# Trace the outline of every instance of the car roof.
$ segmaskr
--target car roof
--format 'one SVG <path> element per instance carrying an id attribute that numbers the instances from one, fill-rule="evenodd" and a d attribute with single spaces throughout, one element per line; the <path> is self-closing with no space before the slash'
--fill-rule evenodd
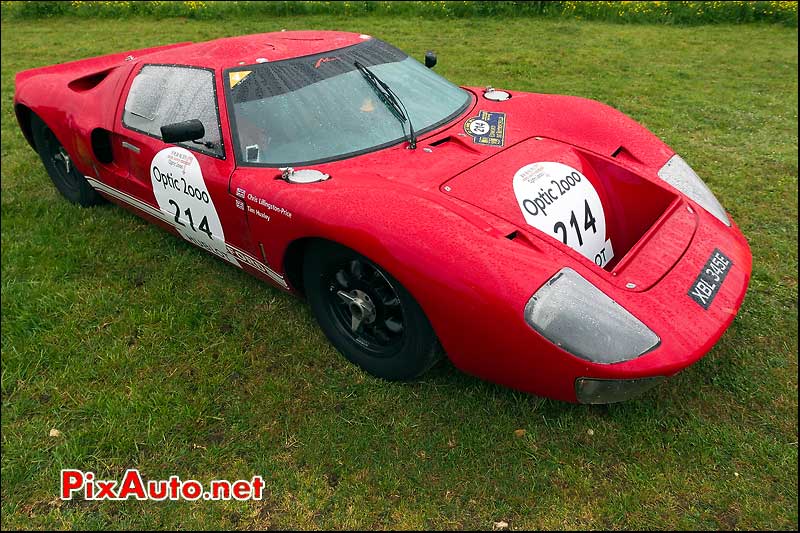
<path id="1" fill-rule="evenodd" d="M 224 38 L 198 43 L 190 43 L 136 58 L 148 63 L 182 64 L 223 69 L 269 61 L 275 61 L 316 54 L 357 44 L 372 37 L 356 33 L 333 31 L 281 31 L 275 32 Z"/>

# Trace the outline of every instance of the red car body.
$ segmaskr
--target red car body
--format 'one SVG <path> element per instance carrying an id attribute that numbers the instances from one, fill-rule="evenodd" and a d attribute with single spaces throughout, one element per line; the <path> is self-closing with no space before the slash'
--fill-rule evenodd
<path id="1" fill-rule="evenodd" d="M 658 176 L 658 172 L 676 153 L 638 123 L 608 106 L 583 98 L 509 91 L 511 98 L 503 101 L 487 100 L 483 88 L 466 88 L 472 99 L 466 110 L 450 122 L 420 136 L 416 150 L 408 150 L 405 143 L 332 162 L 308 165 L 330 176 L 329 180 L 300 185 L 277 179 L 279 168 L 237 166 L 225 92 L 225 70 L 263 57 L 271 62 L 318 54 L 356 44 L 367 36 L 337 32 L 281 32 L 138 50 L 21 72 L 16 77 L 15 109 L 23 132 L 33 146 L 29 117 L 34 113 L 50 127 L 77 167 L 105 197 L 177 235 L 175 225 L 160 211 L 147 175 L 151 159 L 167 144 L 124 127 L 120 116 L 135 75 L 145 64 L 179 64 L 213 69 L 223 144 L 228 152 L 224 159 L 195 154 L 226 234 L 226 242 L 244 270 L 288 292 L 303 292 L 298 269 L 306 242 L 325 238 L 360 252 L 392 274 L 418 300 L 452 363 L 464 372 L 520 390 L 565 401 L 577 402 L 576 381 L 582 378 L 624 380 L 673 375 L 706 355 L 731 323 L 744 298 L 751 271 L 751 256 L 747 241 L 733 222 L 730 227 Z M 534 330 L 523 315 L 533 294 L 565 266 L 571 268 L 641 321 L 661 339 L 654 349 L 629 361 L 600 365 L 572 355 Z M 595 187 L 606 210 L 607 233 L 614 241 L 614 259 L 603 267 L 527 223 L 513 192 L 512 180 L 520 168 L 535 161 L 555 161 L 580 171 Z M 689 295 L 690 289 L 714 251 L 720 249 L 733 265 L 707 310 Z M 482 113 L 505 114 L 502 146 L 477 143 L 464 124 Z M 138 154 L 126 149 L 124 142 L 138 147 Z"/>

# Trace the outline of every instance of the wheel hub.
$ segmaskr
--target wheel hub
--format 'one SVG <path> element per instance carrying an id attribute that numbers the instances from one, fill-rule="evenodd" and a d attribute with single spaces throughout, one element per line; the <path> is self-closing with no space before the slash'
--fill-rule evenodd
<path id="1" fill-rule="evenodd" d="M 63 147 L 58 147 L 58 153 L 54 154 L 53 158 L 56 163 L 60 163 L 64 168 L 67 174 L 69 174 L 71 170 L 71 160 L 69 156 L 66 152 Z"/>
<path id="2" fill-rule="evenodd" d="M 357 289 L 349 292 L 342 290 L 337 291 L 337 296 L 346 304 L 351 314 L 351 330 L 356 333 L 363 323 L 369 324 L 374 322 L 377 316 L 376 307 L 369 295 L 363 291 Z"/>
<path id="3" fill-rule="evenodd" d="M 327 273 L 325 283 L 328 288 L 328 306 L 341 332 L 349 337 L 351 341 L 357 343 L 378 357 L 385 353 L 391 353 L 403 341 L 405 328 L 402 304 L 394 288 L 380 270 L 371 263 L 357 259 L 351 259 L 333 266 Z"/>

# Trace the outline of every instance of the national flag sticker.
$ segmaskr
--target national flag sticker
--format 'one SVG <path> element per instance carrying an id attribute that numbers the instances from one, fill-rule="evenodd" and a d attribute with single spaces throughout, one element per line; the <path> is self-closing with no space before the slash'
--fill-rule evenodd
<path id="1" fill-rule="evenodd" d="M 484 145 L 502 147 L 504 144 L 506 120 L 506 113 L 479 111 L 479 115 L 468 119 L 464 125 L 464 131 L 472 137 L 474 143 Z"/>

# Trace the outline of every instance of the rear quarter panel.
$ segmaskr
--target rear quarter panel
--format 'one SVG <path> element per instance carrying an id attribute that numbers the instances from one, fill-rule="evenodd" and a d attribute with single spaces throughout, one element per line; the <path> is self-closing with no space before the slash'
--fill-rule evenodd
<path id="1" fill-rule="evenodd" d="M 85 174 L 92 174 L 91 132 L 97 127 L 112 131 L 119 97 L 125 81 L 140 58 L 158 51 L 184 46 L 191 43 L 180 43 L 170 45 L 123 52 L 22 71 L 16 74 L 14 102 L 20 126 L 31 144 L 30 132 L 24 122 L 29 112 L 35 113 L 47 124 L 71 156 L 76 167 Z M 89 76 L 104 76 L 95 86 L 92 82 L 79 83 Z"/>

